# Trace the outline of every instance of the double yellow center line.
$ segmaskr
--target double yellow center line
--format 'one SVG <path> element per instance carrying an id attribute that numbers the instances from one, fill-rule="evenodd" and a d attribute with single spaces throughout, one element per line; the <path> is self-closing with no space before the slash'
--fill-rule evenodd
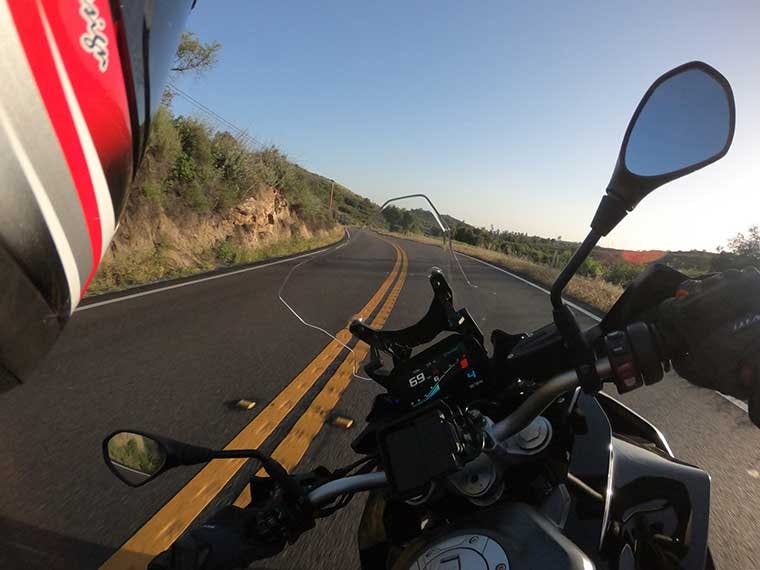
<path id="1" fill-rule="evenodd" d="M 355 360 L 349 356 L 341 364 L 335 374 L 331 377 L 303 415 L 299 419 L 292 430 L 277 447 L 271 456 L 278 461 L 289 471 L 296 467 L 303 457 L 312 441 L 339 400 L 343 392 L 347 387 L 353 375 L 354 367 L 364 360 L 369 349 L 366 343 L 359 341 L 354 348 Z M 406 277 L 408 263 L 406 253 L 401 250 L 403 260 L 400 276 L 383 306 L 370 324 L 376 328 L 381 328 L 387 319 L 403 287 Z M 247 485 L 234 504 L 241 507 L 247 506 L 251 501 L 250 489 Z M 265 472 L 262 468 L 257 475 L 266 476 Z"/>
<path id="2" fill-rule="evenodd" d="M 154 556 L 165 550 L 182 534 L 246 463 L 245 459 L 215 460 L 209 463 L 132 536 L 122 546 L 102 567 L 107 570 L 143 570 Z M 258 448 L 270 436 L 341 352 L 353 336 L 345 327 L 336 336 L 337 340 L 331 341 L 224 449 Z M 348 355 L 286 437 L 276 448 L 273 456 L 289 470 L 297 465 L 350 381 L 355 363 L 359 364 L 367 356 L 368 346 L 360 341 L 354 348 L 355 358 Z M 387 319 L 398 297 L 406 279 L 408 260 L 405 252 L 398 245 L 392 244 L 396 252 L 396 259 L 393 269 L 367 304 L 356 316 L 368 317 L 380 303 L 396 278 L 396 284 L 371 324 L 375 327 L 381 327 Z M 250 503 L 248 487 L 235 503 L 240 506 Z"/>

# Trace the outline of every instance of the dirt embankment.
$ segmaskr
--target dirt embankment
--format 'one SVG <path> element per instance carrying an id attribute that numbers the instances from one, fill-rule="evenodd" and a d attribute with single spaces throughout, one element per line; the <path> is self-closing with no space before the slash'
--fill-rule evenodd
<path id="1" fill-rule="evenodd" d="M 270 187 L 263 187 L 259 193 L 222 213 L 198 211 L 179 200 L 166 205 L 144 197 L 130 201 L 130 210 L 126 213 L 89 289 L 92 294 L 211 269 L 218 266 L 266 257 L 273 245 L 279 245 L 277 254 L 288 253 L 287 249 L 302 250 L 335 234 L 334 230 L 310 231 L 299 218 L 279 191 Z"/>

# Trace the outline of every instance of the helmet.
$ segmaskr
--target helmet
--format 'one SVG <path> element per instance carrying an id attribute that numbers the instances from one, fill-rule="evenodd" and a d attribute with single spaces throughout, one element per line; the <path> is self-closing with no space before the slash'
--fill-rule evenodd
<path id="1" fill-rule="evenodd" d="M 83 296 L 114 233 L 127 199 L 127 189 L 145 148 L 152 114 L 157 110 L 169 69 L 192 1 L 112 0 L 0 0 L 0 193 L 0 376 L 23 379 L 55 340 Z"/>

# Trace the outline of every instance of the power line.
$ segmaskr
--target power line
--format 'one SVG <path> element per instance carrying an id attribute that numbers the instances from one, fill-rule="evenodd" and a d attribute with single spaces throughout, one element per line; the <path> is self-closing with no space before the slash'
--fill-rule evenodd
<path id="1" fill-rule="evenodd" d="M 246 131 L 220 115 L 201 102 L 196 99 L 176 86 L 173 82 L 169 81 L 168 85 L 170 89 L 194 106 L 224 125 L 236 132 L 241 139 L 246 139 L 251 143 L 259 147 L 263 146 L 259 141 L 246 132 Z"/>
<path id="2" fill-rule="evenodd" d="M 169 82 L 170 88 L 182 97 L 195 106 L 227 126 L 243 134 L 244 134 L 244 131 L 199 101 L 179 88 L 171 82 Z"/>

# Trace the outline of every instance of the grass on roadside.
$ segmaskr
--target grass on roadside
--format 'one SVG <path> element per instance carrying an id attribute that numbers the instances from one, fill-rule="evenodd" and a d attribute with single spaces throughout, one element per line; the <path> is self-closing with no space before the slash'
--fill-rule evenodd
<path id="1" fill-rule="evenodd" d="M 171 244 L 165 243 L 151 251 L 130 256 L 128 260 L 120 263 L 104 263 L 88 288 L 88 296 L 108 292 L 122 290 L 130 287 L 162 280 L 184 277 L 219 267 L 254 262 L 276 257 L 280 257 L 320 248 L 337 242 L 344 236 L 344 229 L 339 226 L 309 238 L 297 236 L 264 244 L 259 247 L 243 247 L 228 241 L 223 242 L 210 251 L 197 256 L 193 265 L 179 265 L 170 254 L 172 248 Z"/>
<path id="2" fill-rule="evenodd" d="M 276 241 L 256 248 L 252 248 L 236 245 L 228 241 L 222 243 L 216 251 L 216 258 L 222 265 L 230 265 L 255 262 L 271 258 L 293 254 L 326 246 L 335 243 L 343 237 L 344 231 L 342 227 L 338 227 L 308 239 L 301 236 L 294 236 L 288 239 Z"/>
<path id="3" fill-rule="evenodd" d="M 454 241 L 453 245 L 455 250 L 501 267 L 546 287 L 550 287 L 560 273 L 560 269 L 542 265 L 526 259 Z M 609 310 L 622 293 L 623 287 L 607 282 L 600 278 L 590 278 L 576 275 L 570 282 L 566 290 L 568 295 L 580 301 L 605 312 Z M 383 232 L 396 237 L 434 245 L 443 246 L 443 238 L 432 238 L 416 234 L 406 234 Z"/>

